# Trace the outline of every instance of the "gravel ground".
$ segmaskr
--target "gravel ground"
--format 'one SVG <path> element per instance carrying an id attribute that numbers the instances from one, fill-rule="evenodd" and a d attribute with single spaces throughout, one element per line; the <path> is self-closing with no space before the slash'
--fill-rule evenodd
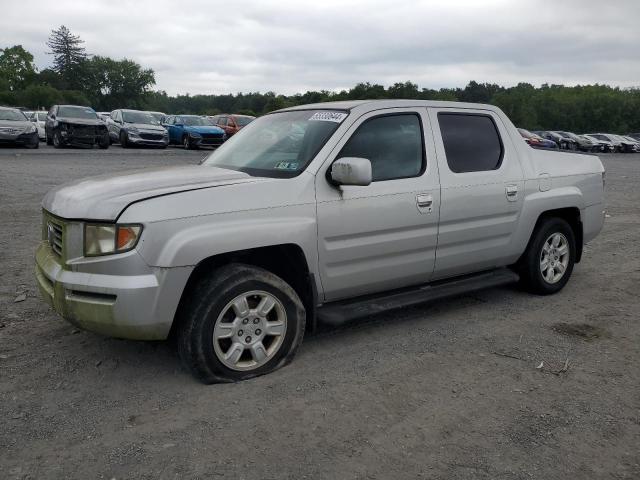
<path id="1" fill-rule="evenodd" d="M 33 275 L 33 253 L 40 234 L 40 200 L 48 189 L 73 178 L 137 167 L 197 163 L 205 152 L 126 150 L 114 147 L 106 151 L 41 148 L 37 151 L 0 148 L 0 402 L 0 477 L 9 479 L 84 478 L 142 478 L 155 479 L 228 477 L 239 479 L 367 478 L 500 479 L 640 479 L 640 210 L 640 155 L 606 155 L 608 218 L 602 234 L 589 246 L 565 290 L 552 297 L 535 297 L 511 288 L 502 288 L 374 317 L 339 329 L 324 329 L 305 340 L 293 364 L 270 375 L 237 384 L 202 386 L 181 368 L 175 350 L 166 342 L 150 343 L 116 340 L 77 330 L 58 317 L 39 299 Z"/>

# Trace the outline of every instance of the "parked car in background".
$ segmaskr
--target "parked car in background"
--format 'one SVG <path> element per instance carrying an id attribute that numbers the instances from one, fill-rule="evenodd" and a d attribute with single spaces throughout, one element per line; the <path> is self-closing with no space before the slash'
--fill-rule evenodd
<path id="1" fill-rule="evenodd" d="M 582 136 L 594 142 L 597 142 L 600 147 L 602 152 L 607 153 L 613 153 L 617 151 L 616 145 L 611 141 L 604 138 L 599 138 L 589 134 L 583 134 Z"/>
<path id="2" fill-rule="evenodd" d="M 155 117 L 148 112 L 142 111 L 122 109 L 112 111 L 107 121 L 107 125 L 111 142 L 118 143 L 124 148 L 131 146 L 153 146 L 166 148 L 169 142 L 169 136 L 167 131 L 158 121 Z"/>
<path id="3" fill-rule="evenodd" d="M 636 133 L 629 133 L 627 136 L 639 141 L 640 141 L 640 132 Z"/>
<path id="4" fill-rule="evenodd" d="M 598 133 L 592 133 L 587 135 L 602 140 L 606 140 L 610 142 L 614 145 L 616 152 L 625 152 L 625 147 L 622 142 L 619 138 L 612 134 Z"/>
<path id="5" fill-rule="evenodd" d="M 163 124 L 167 116 L 165 113 L 153 111 L 148 111 L 147 113 L 151 114 L 159 123 L 161 125 Z"/>
<path id="6" fill-rule="evenodd" d="M 587 138 L 581 137 L 571 132 L 561 131 L 554 131 L 554 133 L 558 133 L 560 135 L 564 138 L 570 139 L 574 141 L 577 149 L 581 151 L 588 152 L 600 152 L 601 148 L 599 144 Z"/>
<path id="7" fill-rule="evenodd" d="M 214 152 L 200 165 L 184 165 L 80 179 L 51 190 L 43 200 L 42 237 L 35 254 L 35 276 L 43 299 L 74 326 L 110 336 L 142 340 L 164 340 L 173 332 L 183 364 L 205 383 L 238 381 L 271 372 L 291 362 L 305 334 L 319 322 L 337 324 L 380 311 L 518 281 L 530 292 L 544 296 L 560 292 L 570 279 L 575 263 L 585 260 L 582 247 L 598 235 L 604 223 L 604 169 L 598 156 L 529 148 L 524 142 L 512 142 L 518 134 L 505 114 L 495 106 L 411 100 L 333 102 L 298 106 L 261 116 L 232 142 Z M 293 124 L 303 130 L 302 142 L 289 133 Z M 427 156 L 424 145 L 432 146 L 438 155 Z M 186 115 L 172 118 L 186 125 Z M 365 345 L 368 338 L 350 338 Z"/>
<path id="8" fill-rule="evenodd" d="M 535 148 L 558 148 L 558 145 L 553 141 L 540 137 L 540 136 L 522 128 L 517 128 L 518 131 L 524 139 L 526 143 Z"/>
<path id="9" fill-rule="evenodd" d="M 551 131 L 536 131 L 532 132 L 548 140 L 554 141 L 559 148 L 565 150 L 573 150 L 577 149 L 575 141 L 571 139 L 565 137 L 555 132 Z"/>
<path id="10" fill-rule="evenodd" d="M 59 149 L 67 145 L 92 147 L 97 144 L 101 149 L 107 149 L 110 143 L 108 132 L 105 122 L 99 118 L 96 112 L 91 107 L 70 105 L 55 105 L 49 110 L 45 123 L 45 135 L 47 144 Z"/>
<path id="11" fill-rule="evenodd" d="M 0 107 L 0 143 L 5 144 L 22 145 L 28 148 L 39 148 L 39 141 L 37 127 L 25 116 L 23 112 L 15 108 L 7 107 Z"/>
<path id="12" fill-rule="evenodd" d="M 110 112 L 97 112 L 98 117 L 104 121 L 106 122 L 110 117 Z"/>
<path id="13" fill-rule="evenodd" d="M 204 146 L 209 146 L 216 147 L 221 145 L 227 138 L 224 130 L 214 125 L 209 119 L 195 115 L 170 115 L 165 119 L 164 126 L 168 130 L 170 144 L 180 144 L 186 149 L 195 149 Z"/>
<path id="14" fill-rule="evenodd" d="M 608 136 L 613 138 L 619 140 L 621 147 L 621 152 L 626 153 L 636 153 L 637 140 L 633 139 L 623 136 L 615 134 L 608 134 Z"/>
<path id="15" fill-rule="evenodd" d="M 629 143 L 630 141 L 632 145 L 632 149 L 634 153 L 640 152 L 640 140 L 634 138 L 629 136 L 619 136 Z"/>
<path id="16" fill-rule="evenodd" d="M 40 140 L 45 140 L 45 125 L 47 113 L 46 111 L 36 111 L 31 113 L 28 117 L 30 121 L 31 121 L 35 124 L 38 131 L 38 135 Z"/>
<path id="17" fill-rule="evenodd" d="M 216 125 L 223 129 L 227 135 L 227 137 L 230 137 L 254 120 L 256 117 L 244 115 L 228 114 L 219 114 L 208 118 Z"/>

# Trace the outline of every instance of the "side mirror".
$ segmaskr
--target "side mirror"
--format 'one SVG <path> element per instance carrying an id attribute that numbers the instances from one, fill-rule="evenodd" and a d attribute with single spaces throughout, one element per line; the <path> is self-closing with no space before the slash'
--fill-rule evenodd
<path id="1" fill-rule="evenodd" d="M 353 157 L 344 157 L 335 161 L 331 167 L 331 178 L 334 183 L 338 185 L 344 185 L 367 186 L 372 182 L 372 169 L 370 160 L 365 158 Z"/>

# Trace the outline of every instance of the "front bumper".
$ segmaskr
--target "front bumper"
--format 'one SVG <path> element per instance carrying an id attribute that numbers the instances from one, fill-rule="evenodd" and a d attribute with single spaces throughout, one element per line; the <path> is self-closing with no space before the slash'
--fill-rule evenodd
<path id="1" fill-rule="evenodd" d="M 0 134 L 0 143 L 6 144 L 10 144 L 25 145 L 32 144 L 39 144 L 38 131 L 30 133 L 23 133 L 16 135 Z"/>
<path id="2" fill-rule="evenodd" d="M 135 145 L 164 147 L 168 146 L 169 140 L 168 136 L 160 139 L 153 139 L 143 138 L 139 136 L 136 136 L 129 134 L 127 138 L 130 143 Z"/>
<path id="3" fill-rule="evenodd" d="M 146 265 L 136 251 L 89 261 L 84 271 L 78 271 L 83 264 L 64 265 L 47 242 L 43 241 L 36 250 L 35 276 L 42 296 L 65 320 L 80 328 L 112 337 L 140 340 L 162 340 L 168 337 L 179 300 L 191 270 L 187 268 L 154 269 Z M 95 273 L 96 270 L 109 271 L 108 262 L 116 263 L 112 267 L 118 274 Z M 136 271 L 131 274 L 123 274 L 123 268 Z"/>

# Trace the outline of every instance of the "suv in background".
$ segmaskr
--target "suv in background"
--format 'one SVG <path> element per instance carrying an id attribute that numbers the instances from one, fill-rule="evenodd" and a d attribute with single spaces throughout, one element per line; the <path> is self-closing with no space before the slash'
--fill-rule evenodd
<path id="1" fill-rule="evenodd" d="M 107 121 L 107 125 L 111 142 L 119 143 L 124 148 L 131 146 L 154 146 L 166 148 L 169 142 L 168 132 L 151 113 L 143 111 L 121 109 L 112 111 Z"/>
<path id="2" fill-rule="evenodd" d="M 245 126 L 252 122 L 256 117 L 246 115 L 226 114 L 220 114 L 208 118 L 216 125 L 223 129 L 228 137 L 230 137 L 236 133 Z"/>
<path id="3" fill-rule="evenodd" d="M 92 108 L 84 106 L 66 105 L 53 105 L 48 113 L 45 122 L 45 137 L 47 145 L 53 145 L 56 149 L 67 145 L 80 146 L 91 146 L 97 145 L 102 149 L 107 149 L 110 144 L 109 137 L 106 125 Z"/>

